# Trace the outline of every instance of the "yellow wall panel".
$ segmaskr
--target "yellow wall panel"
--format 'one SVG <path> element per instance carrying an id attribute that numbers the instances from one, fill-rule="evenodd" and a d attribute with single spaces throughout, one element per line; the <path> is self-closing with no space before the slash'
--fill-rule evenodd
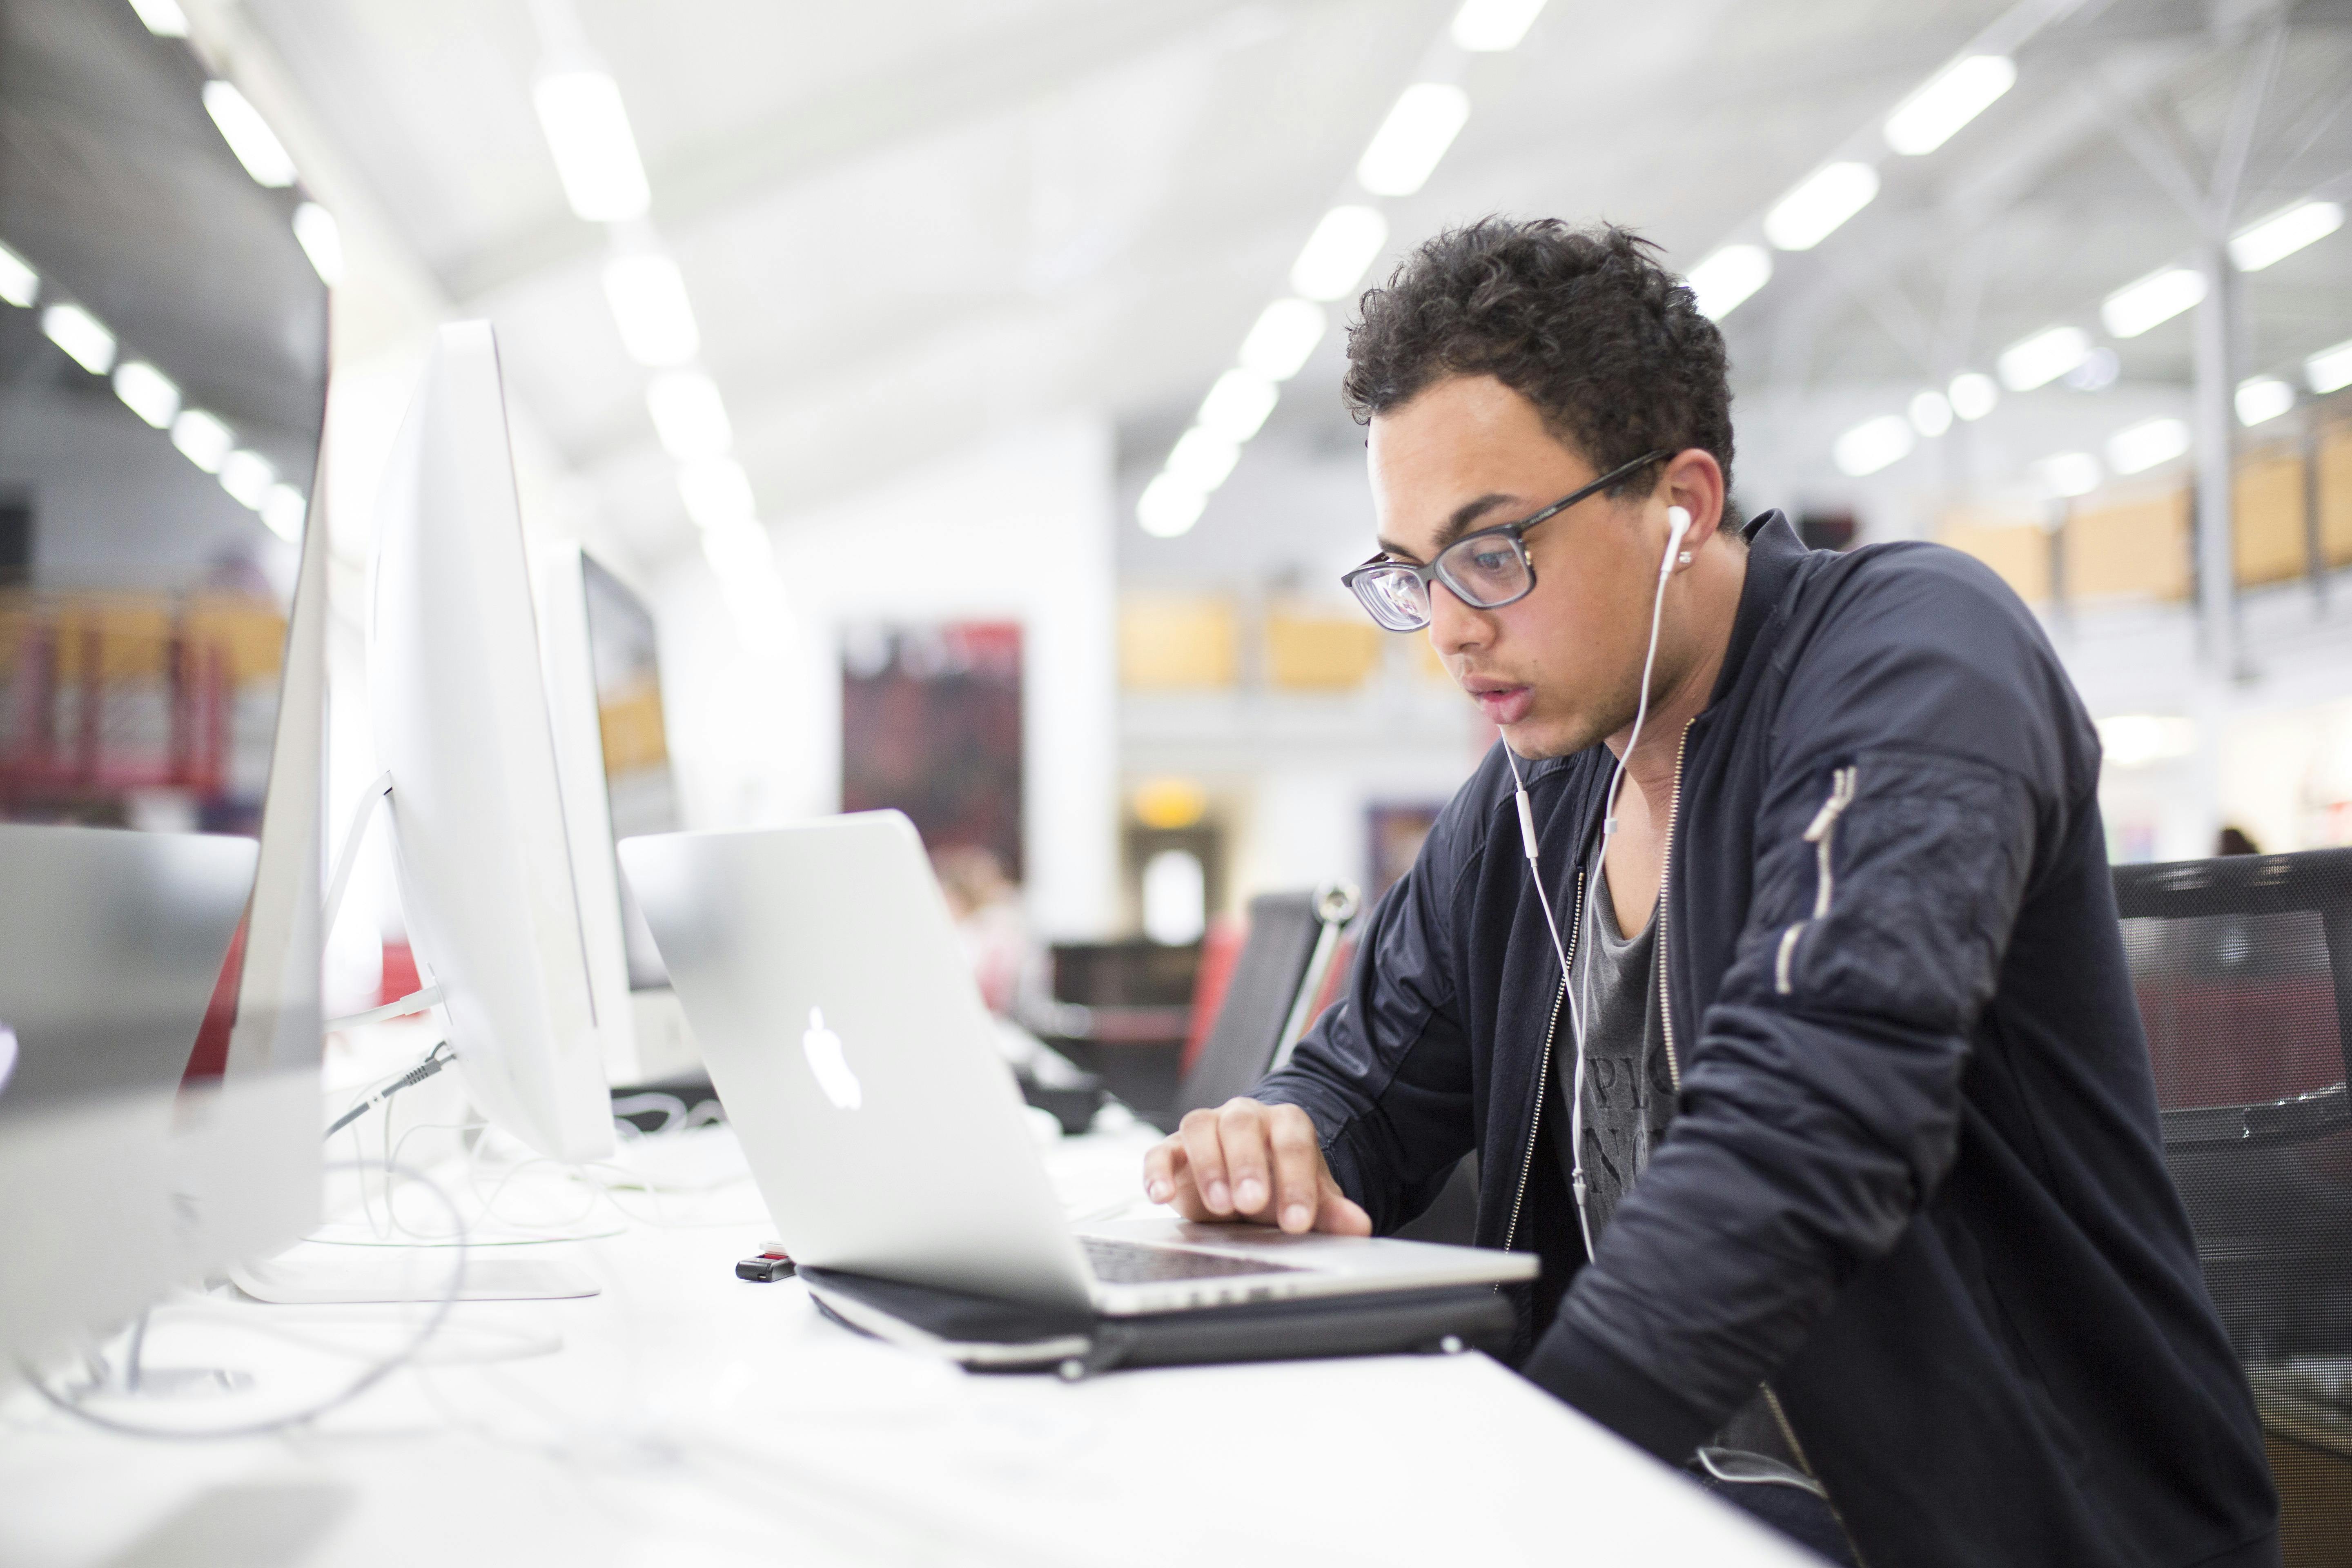
<path id="1" fill-rule="evenodd" d="M 2081 508 L 2070 514 L 2061 541 L 2066 592 L 2073 600 L 2136 597 L 2175 601 L 2188 597 L 2191 581 L 2189 498 L 2185 489 Z"/>
<path id="2" fill-rule="evenodd" d="M 2323 558 L 2329 566 L 2352 565 L 2352 421 L 2331 424 L 2322 432 L 2319 444 L 2320 531 Z"/>
<path id="3" fill-rule="evenodd" d="M 2051 596 L 2051 551 L 2048 532 L 2037 524 L 1995 521 L 1962 513 L 1946 517 L 1939 531 L 1941 542 L 1987 563 L 2029 604 L 2046 602 Z"/>
<path id="4" fill-rule="evenodd" d="M 2299 454 L 2264 454 L 2239 465 L 2235 479 L 2233 527 L 2235 568 L 2238 583 L 2250 586 L 2284 581 L 2304 574 L 2306 569 L 2305 533 L 2305 472 Z"/>
<path id="5" fill-rule="evenodd" d="M 1146 690 L 1224 688 L 1235 684 L 1238 672 L 1238 638 L 1234 605 L 1223 598 L 1129 595 L 1121 600 L 1118 631 L 1121 679 L 1129 689 Z"/>
<path id="6" fill-rule="evenodd" d="M 1345 618 L 1327 615 L 1275 610 L 1266 620 L 1267 678 L 1272 685 L 1285 689 L 1324 690 L 1350 689 L 1365 681 L 1379 666 L 1385 635 L 1364 616 Z"/>

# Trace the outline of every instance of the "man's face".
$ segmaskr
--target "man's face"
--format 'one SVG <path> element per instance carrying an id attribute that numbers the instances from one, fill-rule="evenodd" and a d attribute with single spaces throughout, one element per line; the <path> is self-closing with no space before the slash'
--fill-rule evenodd
<path id="1" fill-rule="evenodd" d="M 1431 584 L 1433 621 L 1426 634 L 1449 671 L 1520 756 L 1545 757 L 1579 751 L 1626 726 L 1634 716 L 1659 557 L 1666 533 L 1662 512 L 1631 490 L 1622 498 L 1596 495 L 1537 526 L 1525 539 L 1536 582 L 1528 596 L 1496 610 L 1473 609 L 1440 583 Z M 1549 431 L 1532 402 L 1489 375 L 1446 378 L 1371 423 L 1368 448 L 1381 547 L 1393 557 L 1423 564 L 1464 533 L 1517 520 L 1548 506 L 1598 477 L 1593 467 Z"/>

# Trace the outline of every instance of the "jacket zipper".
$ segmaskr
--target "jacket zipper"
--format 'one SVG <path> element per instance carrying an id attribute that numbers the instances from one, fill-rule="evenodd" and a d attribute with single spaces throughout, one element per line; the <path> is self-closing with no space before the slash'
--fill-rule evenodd
<path id="1" fill-rule="evenodd" d="M 1687 721 L 1679 737 L 1662 861 L 1656 912 L 1657 937 L 1656 967 L 1660 997 L 1662 1029 L 1672 1086 L 1678 1096 L 1681 1078 L 1666 986 L 1668 934 L 1667 906 L 1675 831 L 1678 816 L 1684 763 L 1689 725 Z"/>
<path id="2" fill-rule="evenodd" d="M 1511 1250 L 1531 1170 L 1544 1094 L 1549 1085 L 1549 1061 L 1559 1019 L 1567 998 L 1568 974 L 1564 969 L 1560 988 L 1544 1040 L 1531 1119 L 1517 1190 L 1501 1250 Z M 1585 871 L 1578 870 L 1577 891 L 1573 904 L 1570 934 L 1566 944 L 1566 963 L 1572 964 L 1581 924 L 1581 910 L 1585 893 Z M 1499 1282 L 1493 1289 L 1499 1292 Z"/>
<path id="3" fill-rule="evenodd" d="M 1803 841 L 1817 847 L 1817 886 L 1813 912 L 1808 920 L 1794 922 L 1784 931 L 1776 956 L 1775 984 L 1778 994 L 1792 993 L 1792 963 L 1797 943 L 1810 921 L 1822 918 L 1830 912 L 1832 891 L 1832 837 L 1836 822 L 1854 798 L 1858 784 L 1858 764 L 1832 770 L 1832 789 L 1802 836 Z"/>
<path id="4" fill-rule="evenodd" d="M 1674 836 L 1678 818 L 1684 763 L 1689 726 L 1687 722 L 1679 737 L 1661 871 L 1656 916 L 1657 934 L 1656 962 L 1663 1038 L 1674 1090 L 1679 1095 L 1681 1077 L 1674 1038 L 1667 963 L 1669 929 L 1667 920 Z M 1821 845 L 1822 878 L 1817 895 L 1816 915 L 1826 912 L 1828 897 L 1827 832 L 1853 797 L 1854 768 L 1846 768 L 1834 774 L 1832 794 L 1806 832 L 1806 840 Z M 1823 1480 L 1812 1468 L 1776 1393 L 1767 1381 L 1759 1385 L 1779 1426 L 1799 1465 L 1821 1489 L 1858 1564 L 1864 1561 Z M 1781 949 L 1784 964 L 1790 942 L 1785 936 Z"/>

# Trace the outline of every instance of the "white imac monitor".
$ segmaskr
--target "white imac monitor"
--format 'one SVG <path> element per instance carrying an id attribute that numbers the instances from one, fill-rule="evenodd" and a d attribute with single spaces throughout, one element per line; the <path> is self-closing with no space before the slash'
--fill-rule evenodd
<path id="1" fill-rule="evenodd" d="M 683 825 L 667 742 L 655 621 L 647 605 L 621 579 L 575 542 L 546 545 L 538 557 L 541 625 L 548 688 L 592 979 L 601 1017 L 620 1021 L 603 1031 L 607 1073 L 614 1086 L 661 1080 L 699 1071 L 700 1060 L 652 936 L 617 866 L 615 846 L 624 837 L 676 831 Z"/>
<path id="2" fill-rule="evenodd" d="M 499 1126 L 550 1158 L 572 1163 L 607 1156 L 614 1145 L 600 1029 L 617 1022 L 593 984 L 545 688 L 495 342 L 488 324 L 476 321 L 440 327 L 395 448 L 381 504 L 372 592 L 368 679 L 379 761 L 389 774 L 396 879 L 409 935 L 428 984 L 437 986 L 447 1037 L 475 1103 Z"/>

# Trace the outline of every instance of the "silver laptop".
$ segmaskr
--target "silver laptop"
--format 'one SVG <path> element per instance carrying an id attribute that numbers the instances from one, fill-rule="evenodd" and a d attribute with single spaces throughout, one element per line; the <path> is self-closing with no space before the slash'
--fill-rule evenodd
<path id="1" fill-rule="evenodd" d="M 1071 1229 L 1049 1184 L 1015 1081 L 994 1044 L 990 1022 L 914 826 L 897 812 L 874 812 L 775 829 L 643 837 L 623 842 L 619 855 L 784 1246 L 797 1262 L 1039 1305 L 1127 1315 L 1286 1299 L 1524 1280 L 1538 1269 L 1532 1255 L 1379 1239 L 1288 1235 L 1255 1226 L 1200 1226 L 1153 1216 Z"/>

